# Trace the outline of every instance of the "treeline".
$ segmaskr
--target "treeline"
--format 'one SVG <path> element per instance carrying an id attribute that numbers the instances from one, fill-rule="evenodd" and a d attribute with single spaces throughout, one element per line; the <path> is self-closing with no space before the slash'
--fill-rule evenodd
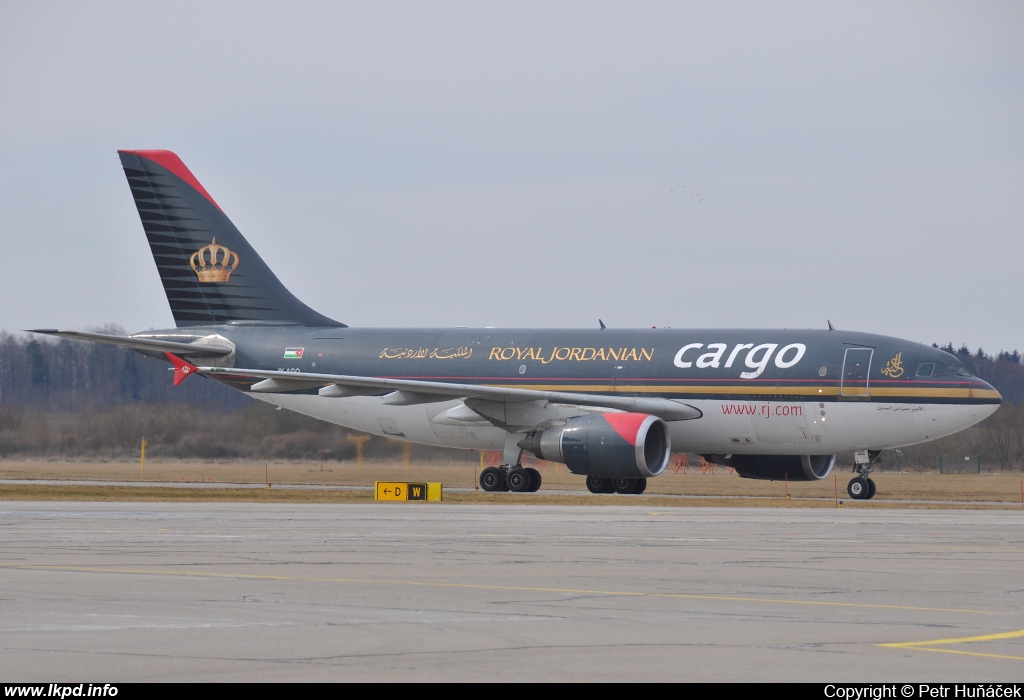
<path id="1" fill-rule="evenodd" d="M 213 381 L 185 382 L 176 388 L 172 384 L 168 364 L 140 355 L 129 349 L 86 342 L 44 337 L 28 337 L 0 332 L 0 407 L 18 407 L 65 413 L 108 408 L 135 402 L 165 404 L 179 402 L 193 407 L 223 412 L 240 410 L 252 400 Z M 96 331 L 124 335 L 125 330 L 117 326 L 109 325 Z"/>
<path id="2" fill-rule="evenodd" d="M 1024 368 L 1021 363 L 1021 354 L 1017 351 L 1002 351 L 993 356 L 987 353 L 981 348 L 972 353 L 965 344 L 956 350 L 951 342 L 943 346 L 933 343 L 933 347 L 946 351 L 961 360 L 965 366 L 977 376 L 985 380 L 1000 392 L 1005 403 L 1019 404 L 1024 402 Z"/>
<path id="3" fill-rule="evenodd" d="M 139 457 L 141 438 L 147 440 L 147 457 L 154 459 L 249 459 L 257 461 L 290 460 L 320 460 L 336 461 L 356 459 L 358 442 L 362 442 L 364 457 L 369 459 L 402 458 L 404 444 L 378 437 L 360 440 L 358 435 L 341 427 L 287 411 L 278 411 L 263 402 L 248 399 L 241 409 L 227 412 L 177 401 L 160 404 L 132 402 L 103 408 L 87 408 L 77 412 L 46 411 L 35 408 L 0 408 L 0 458 L 91 459 L 133 460 Z M 471 460 L 467 453 L 415 445 L 412 457 L 418 460 L 448 459 Z"/>
<path id="4" fill-rule="evenodd" d="M 174 388 L 166 365 L 124 348 L 61 339 L 35 338 L 0 332 L 0 458 L 20 457 L 129 459 L 138 453 L 140 438 L 146 437 L 152 458 L 294 459 L 354 459 L 358 437 L 349 430 L 267 405 L 212 381 L 187 381 Z M 946 461 L 968 457 L 980 461 L 983 470 L 1023 468 L 1024 464 L 1024 371 L 1018 351 L 990 354 L 948 344 L 940 348 L 958 357 L 973 372 L 993 385 L 1003 396 L 1005 405 L 986 421 L 958 434 L 886 455 L 883 468 L 936 468 L 941 457 Z M 375 436 L 362 444 L 367 458 L 393 457 L 402 454 L 404 445 Z M 469 459 L 464 451 L 414 446 L 415 459 Z M 123 335 L 124 329 L 109 325 L 102 330 Z"/>
<path id="5" fill-rule="evenodd" d="M 191 380 L 174 387 L 168 365 L 125 348 L 71 340 L 30 337 L 0 332 L 0 458 L 15 457 L 129 459 L 137 457 L 143 436 L 147 441 L 147 454 L 153 458 L 254 459 L 355 459 L 358 441 L 350 430 L 276 408 L 211 380 Z M 365 458 L 401 457 L 404 445 L 374 436 L 361 444 Z M 415 459 L 468 458 L 464 452 L 415 445 Z M 107 326 L 97 331 L 124 334 L 122 327 Z"/>

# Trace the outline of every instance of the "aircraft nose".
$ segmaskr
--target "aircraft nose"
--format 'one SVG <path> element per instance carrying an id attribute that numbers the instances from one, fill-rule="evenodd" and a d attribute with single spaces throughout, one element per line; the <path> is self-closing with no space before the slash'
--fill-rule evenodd
<path id="1" fill-rule="evenodd" d="M 974 384 L 971 389 L 971 397 L 988 399 L 997 406 L 1002 404 L 1003 399 L 1000 393 L 989 383 L 979 378 L 975 378 Z"/>
<path id="2" fill-rule="evenodd" d="M 975 421 L 981 421 L 995 413 L 1002 403 L 1003 399 L 999 392 L 989 383 L 979 378 L 975 378 L 971 385 L 969 396 L 971 400 L 970 405 L 970 412 Z"/>

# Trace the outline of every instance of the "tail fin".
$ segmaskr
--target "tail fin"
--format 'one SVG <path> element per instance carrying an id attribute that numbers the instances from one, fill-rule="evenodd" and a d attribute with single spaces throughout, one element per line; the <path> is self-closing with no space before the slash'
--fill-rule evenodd
<path id="1" fill-rule="evenodd" d="M 291 322 L 311 326 L 345 326 L 314 311 L 291 294 L 272 272 L 176 154 L 163 150 L 123 151 L 119 154 L 177 326 L 209 325 L 235 321 Z"/>

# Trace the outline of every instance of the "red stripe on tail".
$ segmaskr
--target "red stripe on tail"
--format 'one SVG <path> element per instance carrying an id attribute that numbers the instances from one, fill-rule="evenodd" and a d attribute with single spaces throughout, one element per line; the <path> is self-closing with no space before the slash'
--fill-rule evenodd
<path id="1" fill-rule="evenodd" d="M 149 160 L 165 168 L 186 182 L 216 207 L 224 213 L 216 202 L 175 153 L 167 150 L 122 150 L 118 152 L 130 153 Z"/>

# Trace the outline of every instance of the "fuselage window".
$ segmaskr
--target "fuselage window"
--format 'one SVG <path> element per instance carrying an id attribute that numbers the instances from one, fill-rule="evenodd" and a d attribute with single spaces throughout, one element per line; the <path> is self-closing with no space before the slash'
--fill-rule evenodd
<path id="1" fill-rule="evenodd" d="M 933 376 L 939 377 L 940 376 L 949 376 L 950 372 L 949 368 L 944 365 L 940 364 L 936 364 Z"/>
<path id="2" fill-rule="evenodd" d="M 935 366 L 934 363 L 926 363 L 921 365 L 917 371 L 916 376 L 921 377 L 928 377 L 932 375 Z"/>

